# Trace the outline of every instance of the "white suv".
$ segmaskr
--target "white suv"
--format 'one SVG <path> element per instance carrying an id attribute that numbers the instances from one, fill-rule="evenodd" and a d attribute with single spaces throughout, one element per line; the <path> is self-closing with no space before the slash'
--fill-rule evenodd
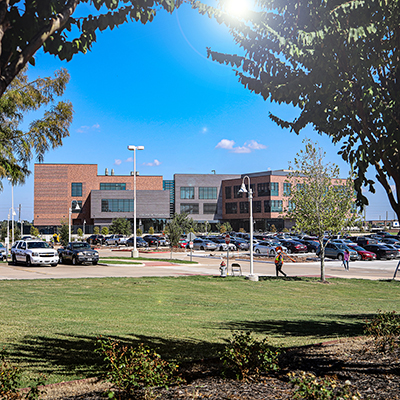
<path id="1" fill-rule="evenodd" d="M 12 247 L 11 252 L 12 262 L 15 266 L 19 262 L 24 263 L 28 266 L 35 265 L 46 265 L 57 266 L 59 261 L 59 257 L 57 251 L 52 248 L 49 244 L 43 241 L 36 239 L 30 239 L 28 240 L 20 240 Z"/>

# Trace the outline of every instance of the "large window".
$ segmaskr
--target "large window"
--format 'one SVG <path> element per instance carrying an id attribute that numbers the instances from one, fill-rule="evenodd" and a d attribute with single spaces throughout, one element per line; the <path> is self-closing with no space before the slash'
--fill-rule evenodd
<path id="1" fill-rule="evenodd" d="M 211 214 L 213 215 L 217 213 L 217 204 L 215 203 L 204 203 L 203 206 L 203 214 Z"/>
<path id="2" fill-rule="evenodd" d="M 82 183 L 71 183 L 71 196 L 74 197 L 82 197 Z"/>
<path id="3" fill-rule="evenodd" d="M 270 195 L 273 196 L 279 196 L 279 183 L 277 182 L 271 182 L 270 185 Z"/>
<path id="4" fill-rule="evenodd" d="M 239 192 L 241 188 L 241 185 L 237 185 L 239 186 L 235 186 L 233 187 L 234 193 L 234 198 L 241 198 L 243 197 L 243 193 L 241 192 Z"/>
<path id="5" fill-rule="evenodd" d="M 199 199 L 217 199 L 217 187 L 199 187 Z"/>
<path id="6" fill-rule="evenodd" d="M 100 183 L 100 190 L 126 190 L 126 183 Z"/>
<path id="7" fill-rule="evenodd" d="M 256 213 L 260 213 L 262 212 L 261 201 L 253 201 L 253 212 Z"/>
<path id="8" fill-rule="evenodd" d="M 261 183 L 257 184 L 257 188 L 258 196 L 279 196 L 279 183 L 277 182 L 273 182 L 269 183 Z"/>
<path id="9" fill-rule="evenodd" d="M 195 214 L 199 214 L 199 204 L 197 203 L 193 203 L 189 204 L 181 204 L 180 207 L 180 213 Z"/>
<path id="10" fill-rule="evenodd" d="M 226 214 L 237 214 L 237 204 L 236 202 L 234 203 L 225 203 L 225 206 Z"/>
<path id="11" fill-rule="evenodd" d="M 101 211 L 104 212 L 133 212 L 134 210 L 134 203 L 133 199 L 102 199 L 101 202 Z"/>
<path id="12" fill-rule="evenodd" d="M 243 202 L 240 202 L 240 212 L 241 214 L 245 214 L 249 213 L 249 202 L 247 201 Z"/>
<path id="13" fill-rule="evenodd" d="M 283 208 L 283 204 L 282 200 L 267 200 L 265 201 L 264 202 L 264 212 L 282 212 Z"/>
<path id="14" fill-rule="evenodd" d="M 232 187 L 230 186 L 226 186 L 225 189 L 225 198 L 227 199 L 231 199 L 231 197 Z"/>
<path id="15" fill-rule="evenodd" d="M 283 196 L 290 196 L 291 194 L 291 183 L 283 183 Z"/>
<path id="16" fill-rule="evenodd" d="M 181 187 L 180 190 L 180 198 L 183 199 L 194 199 L 194 187 Z"/>

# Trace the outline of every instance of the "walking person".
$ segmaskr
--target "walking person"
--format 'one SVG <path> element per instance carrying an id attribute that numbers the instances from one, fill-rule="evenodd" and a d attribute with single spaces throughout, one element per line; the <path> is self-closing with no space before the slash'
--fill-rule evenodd
<path id="1" fill-rule="evenodd" d="M 283 262 L 283 258 L 281 250 L 277 250 L 277 254 L 275 258 L 276 275 L 278 278 L 279 272 L 285 276 L 286 278 L 287 274 L 282 271 Z"/>
<path id="2" fill-rule="evenodd" d="M 346 271 L 347 270 L 348 272 L 349 268 L 349 264 L 350 256 L 349 250 L 345 249 L 343 259 L 343 265 Z"/>

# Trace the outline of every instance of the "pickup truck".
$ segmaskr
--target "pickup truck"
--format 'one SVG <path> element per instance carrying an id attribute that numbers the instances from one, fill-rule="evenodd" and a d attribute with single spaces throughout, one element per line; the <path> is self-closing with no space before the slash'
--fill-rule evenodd
<path id="1" fill-rule="evenodd" d="M 59 258 L 61 263 L 71 262 L 74 265 L 85 263 L 91 263 L 95 266 L 99 260 L 99 255 L 97 251 L 92 249 L 90 245 L 86 242 L 70 242 L 67 246 L 58 250 Z"/>
<path id="2" fill-rule="evenodd" d="M 124 235 L 120 234 L 114 234 L 110 236 L 108 236 L 105 240 L 105 244 L 108 245 L 125 245 L 127 239 Z"/>

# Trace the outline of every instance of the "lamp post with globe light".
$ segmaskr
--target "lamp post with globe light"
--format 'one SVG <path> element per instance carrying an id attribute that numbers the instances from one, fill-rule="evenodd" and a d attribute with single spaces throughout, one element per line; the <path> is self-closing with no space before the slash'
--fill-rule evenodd
<path id="1" fill-rule="evenodd" d="M 251 188 L 250 179 L 247 175 L 243 177 L 241 187 L 238 193 L 248 193 L 249 204 L 250 224 L 250 275 L 248 276 L 249 280 L 254 281 L 258 281 L 258 276 L 254 274 L 254 270 L 253 247 L 253 208 L 252 206 L 253 192 Z M 246 177 L 248 181 L 248 189 L 246 188 L 245 181 Z"/>
<path id="2" fill-rule="evenodd" d="M 144 150 L 144 146 L 139 146 L 129 145 L 127 150 L 130 150 L 134 152 L 133 162 L 134 172 L 133 170 L 134 176 L 134 227 L 134 248 L 132 251 L 132 256 L 133 258 L 137 258 L 138 256 L 137 243 L 136 244 L 137 238 L 136 217 L 136 165 L 136 150 Z"/>

